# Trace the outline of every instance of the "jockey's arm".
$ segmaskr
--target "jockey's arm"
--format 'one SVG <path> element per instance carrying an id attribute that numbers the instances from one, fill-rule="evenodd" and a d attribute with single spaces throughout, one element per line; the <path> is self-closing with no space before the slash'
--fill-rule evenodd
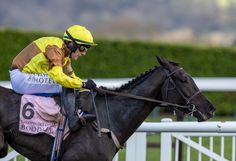
<path id="1" fill-rule="evenodd" d="M 85 82 L 81 79 L 77 77 L 74 77 L 72 67 L 71 69 L 70 59 L 64 57 L 64 53 L 63 52 L 59 47 L 55 46 L 47 46 L 45 54 L 46 56 L 49 61 L 49 69 L 47 72 L 47 73 L 50 77 L 52 79 L 59 84 L 67 88 L 82 88 L 83 82 Z M 63 66 L 62 62 L 65 62 L 64 67 Z M 65 70 L 64 72 L 65 69 L 67 71 L 65 74 Z M 70 72 L 72 73 L 69 75 L 67 75 L 67 74 L 71 73 Z M 63 67 L 64 69 L 63 71 Z M 72 78 L 71 75 L 72 74 Z"/>
<path id="2" fill-rule="evenodd" d="M 77 79 L 83 82 L 85 81 L 83 80 L 77 76 L 76 76 L 74 72 L 69 76 L 75 79 Z"/>
<path id="3" fill-rule="evenodd" d="M 63 70 L 61 66 L 55 66 L 51 68 L 48 72 L 48 74 L 52 80 L 53 79 L 56 82 L 67 88 L 82 88 L 83 83 L 84 81 L 78 77 L 71 77 L 67 75 L 63 72 Z"/>

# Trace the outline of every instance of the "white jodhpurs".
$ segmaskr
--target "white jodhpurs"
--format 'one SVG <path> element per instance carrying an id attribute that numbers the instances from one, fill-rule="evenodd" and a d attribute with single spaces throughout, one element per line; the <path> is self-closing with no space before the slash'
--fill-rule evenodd
<path id="1" fill-rule="evenodd" d="M 28 94 L 47 93 L 57 93 L 55 94 L 61 93 L 62 89 L 62 86 L 58 84 L 54 81 L 46 74 L 31 74 L 23 73 L 18 69 L 14 69 L 16 70 L 9 71 L 10 73 L 11 84 L 14 91 L 18 93 L 24 94 Z"/>

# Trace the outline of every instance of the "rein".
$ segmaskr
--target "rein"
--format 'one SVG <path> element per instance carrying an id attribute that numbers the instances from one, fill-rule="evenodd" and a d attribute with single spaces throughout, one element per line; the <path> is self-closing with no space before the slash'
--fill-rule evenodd
<path id="1" fill-rule="evenodd" d="M 183 108 L 188 108 L 193 106 L 191 105 L 192 106 L 188 105 L 181 105 L 172 103 L 159 100 L 146 97 L 134 95 L 128 93 L 124 93 L 112 91 L 108 90 L 95 87 L 95 90 L 103 94 L 105 94 L 105 93 L 114 95 L 126 97 L 134 99 L 146 101 L 151 102 L 157 103 L 162 107 L 168 107 Z"/>
<path id="2" fill-rule="evenodd" d="M 159 100 L 146 97 L 134 95 L 133 94 L 117 92 L 108 90 L 95 87 L 94 90 L 95 90 L 103 94 L 109 94 L 126 97 L 134 99 L 146 101 L 156 103 L 160 106 L 163 107 L 173 107 L 174 109 L 178 108 L 187 109 L 191 111 L 190 114 L 193 115 L 193 114 L 196 110 L 196 108 L 194 104 L 190 104 L 190 101 L 197 95 L 202 92 L 200 90 L 198 91 L 189 98 L 186 98 L 181 91 L 177 88 L 178 91 L 183 98 L 187 101 L 186 104 L 187 105 L 181 105 L 164 101 Z M 183 68 L 179 68 L 175 70 L 169 73 L 170 72 L 165 69 L 163 69 L 163 70 L 166 75 L 167 80 L 171 80 L 173 81 L 171 77 L 174 74 L 178 71 L 181 70 L 183 70 Z"/>

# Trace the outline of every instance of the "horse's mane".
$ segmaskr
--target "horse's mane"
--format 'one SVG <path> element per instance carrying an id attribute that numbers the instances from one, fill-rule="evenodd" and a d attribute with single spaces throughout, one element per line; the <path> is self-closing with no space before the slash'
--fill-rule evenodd
<path id="1" fill-rule="evenodd" d="M 132 88 L 143 81 L 144 80 L 151 74 L 156 70 L 158 69 L 158 66 L 154 66 L 154 67 L 142 73 L 133 79 L 129 81 L 125 84 L 124 84 L 119 87 L 114 89 L 110 89 L 102 86 L 101 88 L 114 91 L 119 92 L 123 90 Z"/>
<path id="2" fill-rule="evenodd" d="M 144 80 L 151 74 L 156 70 L 159 69 L 160 66 L 154 66 L 154 67 L 142 73 L 135 78 L 129 81 L 125 84 L 121 85 L 121 87 L 110 89 L 112 88 L 103 87 L 105 86 L 99 87 L 107 90 L 109 90 L 118 92 L 122 92 L 120 91 L 132 88 L 140 83 Z M 167 60 L 163 60 L 161 61 L 164 61 L 168 62 L 172 65 L 176 66 L 180 66 L 180 64 L 176 62 Z M 159 59 L 161 60 L 160 58 L 156 58 Z M 160 62 L 159 60 L 159 65 L 160 63 Z"/>

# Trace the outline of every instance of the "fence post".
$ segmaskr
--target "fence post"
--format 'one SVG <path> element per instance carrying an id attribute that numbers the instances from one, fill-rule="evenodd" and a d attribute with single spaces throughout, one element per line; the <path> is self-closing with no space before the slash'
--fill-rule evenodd
<path id="1" fill-rule="evenodd" d="M 146 146 L 147 148 L 146 139 L 146 132 L 135 132 L 128 140 L 126 146 L 126 161 L 146 161 Z"/>
<path id="2" fill-rule="evenodd" d="M 172 147 L 172 138 L 171 133 L 165 132 L 161 132 L 161 137 L 160 152 L 160 161 L 171 161 L 172 155 L 172 151 L 171 153 Z M 173 120 L 169 118 L 165 118 L 160 121 L 163 123 L 171 123 L 172 121 Z"/>
<path id="3" fill-rule="evenodd" d="M 161 142 L 160 151 L 161 155 L 160 157 L 160 161 L 171 161 L 172 155 L 171 151 L 172 149 L 172 142 L 171 133 L 163 132 L 161 134 Z"/>

